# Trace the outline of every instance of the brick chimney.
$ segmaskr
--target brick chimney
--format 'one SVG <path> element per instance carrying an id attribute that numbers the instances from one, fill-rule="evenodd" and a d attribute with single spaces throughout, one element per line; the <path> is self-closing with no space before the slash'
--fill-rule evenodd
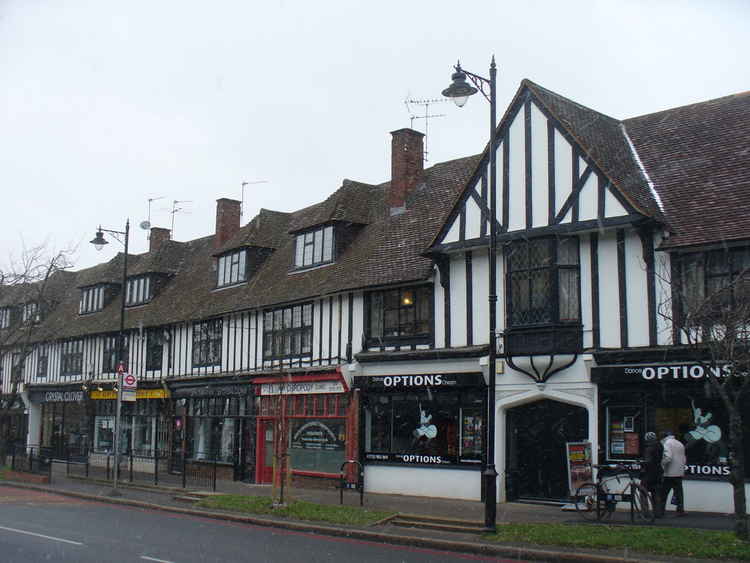
<path id="1" fill-rule="evenodd" d="M 149 244 L 149 252 L 154 252 L 158 250 L 162 246 L 164 242 L 170 240 L 171 231 L 169 229 L 158 227 L 153 227 L 150 229 Z"/>
<path id="2" fill-rule="evenodd" d="M 415 188 L 423 170 L 424 147 L 423 140 L 424 134 L 411 129 L 405 128 L 391 132 L 392 138 L 392 174 L 390 187 L 387 196 L 387 200 L 392 216 L 404 212 L 408 194 Z"/>
<path id="3" fill-rule="evenodd" d="M 222 246 L 240 230 L 240 217 L 241 201 L 224 198 L 217 199 L 216 220 L 215 237 L 214 244 L 217 249 Z"/>

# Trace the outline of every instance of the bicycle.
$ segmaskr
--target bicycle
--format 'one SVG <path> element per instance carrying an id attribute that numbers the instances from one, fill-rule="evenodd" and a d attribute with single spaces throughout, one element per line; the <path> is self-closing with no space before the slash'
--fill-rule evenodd
<path id="1" fill-rule="evenodd" d="M 576 510 L 584 519 L 592 521 L 600 521 L 609 519 L 615 511 L 619 502 L 630 502 L 630 522 L 638 520 L 651 523 L 655 520 L 655 509 L 652 497 L 648 490 L 638 481 L 639 468 L 617 464 L 591 465 L 598 469 L 597 482 L 586 482 L 578 488 L 574 499 Z"/>

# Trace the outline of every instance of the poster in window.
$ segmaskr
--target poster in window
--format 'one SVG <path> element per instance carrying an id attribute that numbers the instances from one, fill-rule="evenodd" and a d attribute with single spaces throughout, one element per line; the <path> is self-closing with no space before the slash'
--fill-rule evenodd
<path id="1" fill-rule="evenodd" d="M 625 439 L 624 454 L 637 457 L 640 453 L 640 438 L 638 434 L 634 432 L 626 432 L 625 435 Z"/>
<path id="2" fill-rule="evenodd" d="M 346 436 L 344 419 L 294 419 L 292 423 L 292 429 L 289 450 L 291 464 L 293 469 L 326 473 L 338 473 L 345 458 L 345 444 Z"/>

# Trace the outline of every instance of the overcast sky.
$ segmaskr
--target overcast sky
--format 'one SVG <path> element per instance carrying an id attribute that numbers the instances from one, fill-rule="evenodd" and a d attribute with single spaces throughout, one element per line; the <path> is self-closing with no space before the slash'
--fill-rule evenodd
<path id="1" fill-rule="evenodd" d="M 425 106 L 413 104 L 409 113 L 404 101 L 440 98 L 458 57 L 466 69 L 485 76 L 493 52 L 499 68 L 498 112 L 501 116 L 523 77 L 618 119 L 749 90 L 750 0 L 468 1 L 186 0 L 0 0 L 0 210 L 0 268 L 25 247 L 46 242 L 52 250 L 76 245 L 76 269 L 111 258 L 121 247 L 115 242 L 98 254 L 89 243 L 98 224 L 121 231 L 130 217 L 132 252 L 147 250 L 146 232 L 138 227 L 147 217 L 150 197 L 152 225 L 171 228 L 173 201 L 178 200 L 173 239 L 186 240 L 213 234 L 216 198 L 240 198 L 242 181 L 246 181 L 244 224 L 262 208 L 291 212 L 326 198 L 347 178 L 375 184 L 390 179 L 390 131 L 412 125 L 409 115 L 425 115 Z M 488 105 L 478 95 L 462 109 L 443 102 L 429 106 L 430 119 L 427 143 L 428 165 L 479 152 L 487 141 Z M 424 132 L 425 119 L 414 119 L 413 127 Z"/>

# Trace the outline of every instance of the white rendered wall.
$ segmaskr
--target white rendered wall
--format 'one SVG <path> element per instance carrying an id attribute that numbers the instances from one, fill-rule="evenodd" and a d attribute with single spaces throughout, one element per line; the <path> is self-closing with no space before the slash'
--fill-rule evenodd
<path id="1" fill-rule="evenodd" d="M 532 210 L 532 227 L 539 227 L 548 225 L 548 213 L 549 205 L 548 188 L 549 184 L 548 173 L 547 119 L 537 107 L 532 102 L 531 107 L 531 162 L 533 203 Z"/>
<path id="2" fill-rule="evenodd" d="M 598 247 L 598 255 L 599 259 L 598 270 L 599 303 L 600 307 L 600 344 L 602 348 L 620 348 L 619 295 L 617 252 L 617 244 L 615 233 L 607 233 L 600 237 Z"/>
<path id="3" fill-rule="evenodd" d="M 628 347 L 649 346 L 648 305 L 648 296 L 646 267 L 643 257 L 643 252 L 640 238 L 635 231 L 627 231 L 625 238 L 625 262 L 626 298 L 628 321 Z"/>
<path id="4" fill-rule="evenodd" d="M 466 276 L 465 257 L 463 253 L 451 255 L 450 266 L 450 279 L 451 337 L 451 347 L 465 346 L 467 342 L 466 307 Z"/>
<path id="5" fill-rule="evenodd" d="M 685 500 L 685 511 L 731 513 L 734 511 L 732 486 L 728 482 L 708 481 L 683 480 L 683 485 Z M 750 484 L 745 484 L 746 496 L 750 497 Z M 667 503 L 667 510 L 674 510 L 673 506 Z"/>
<path id="6" fill-rule="evenodd" d="M 481 500 L 481 472 L 477 470 L 448 469 L 402 466 L 403 467 L 389 466 L 365 465 L 365 491 L 369 493 L 397 494 L 471 500 Z"/>

